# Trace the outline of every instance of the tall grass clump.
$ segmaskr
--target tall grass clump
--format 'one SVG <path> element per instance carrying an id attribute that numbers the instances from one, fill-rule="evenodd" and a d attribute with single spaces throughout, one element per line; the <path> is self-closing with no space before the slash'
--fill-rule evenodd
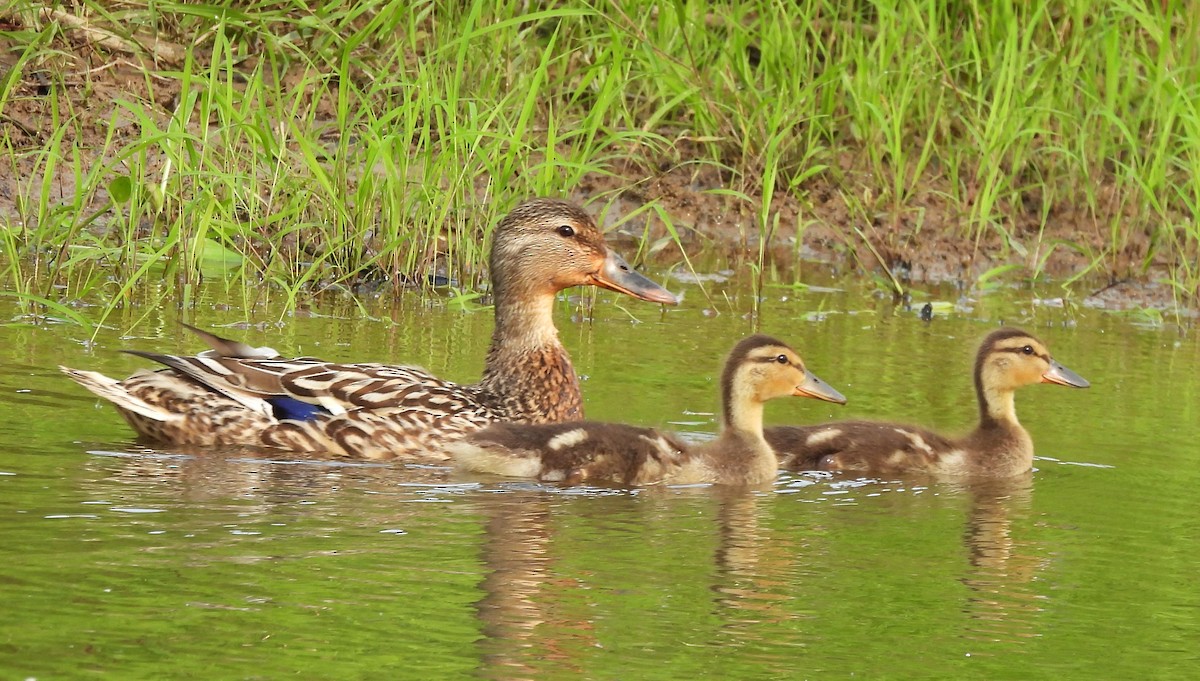
<path id="1" fill-rule="evenodd" d="M 1183 299 L 1198 294 L 1199 11 L 1187 3 L 1053 1 L 976 3 L 799 1 L 795 2 L 460 2 L 186 2 L 89 0 L 53 8 L 31 0 L 0 1 L 0 148 L 4 151 L 0 245 L 7 288 L 39 305 L 95 295 L 115 310 L 141 282 L 162 281 L 185 285 L 213 276 L 250 286 L 266 281 L 292 298 L 326 287 L 418 286 L 444 278 L 467 290 L 481 283 L 489 232 L 499 216 L 529 194 L 570 195 L 585 182 L 601 204 L 631 194 L 654 204 L 646 180 L 671 175 L 711 178 L 693 188 L 748 219 L 727 237 L 753 243 L 760 274 L 775 242 L 808 224 L 828 222 L 853 251 L 861 247 L 890 270 L 926 241 L 996 247 L 1019 263 L 1021 276 L 1037 277 L 1055 250 L 1081 254 L 1081 269 L 1115 279 L 1164 271 Z M 645 213 L 682 249 L 677 222 L 660 207 Z"/>

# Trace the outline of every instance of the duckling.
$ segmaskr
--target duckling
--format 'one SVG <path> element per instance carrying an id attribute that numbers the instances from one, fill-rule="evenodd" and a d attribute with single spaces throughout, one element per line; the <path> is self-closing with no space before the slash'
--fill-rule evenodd
<path id="1" fill-rule="evenodd" d="M 845 398 L 806 369 L 797 352 L 779 340 L 758 334 L 739 342 L 731 351 L 725 363 L 721 379 L 721 417 L 719 437 L 710 442 L 691 447 L 673 435 L 651 428 L 609 423 L 585 422 L 538 425 L 496 423 L 449 446 L 460 467 L 472 471 L 574 485 L 586 482 L 631 485 L 711 483 L 756 486 L 773 479 L 779 469 L 775 453 L 763 438 L 762 422 L 764 401 L 793 394 L 844 404 Z"/>
<path id="2" fill-rule="evenodd" d="M 1007 477 L 1024 473 L 1032 469 L 1033 445 L 1029 433 L 1017 422 L 1013 393 L 1020 387 L 1036 383 L 1050 383 L 1080 388 L 1089 387 L 1088 381 L 1053 359 L 1045 345 L 1031 334 L 1016 328 L 1003 328 L 990 333 L 980 344 L 974 368 L 974 380 L 980 412 L 978 427 L 963 438 L 950 438 L 916 426 L 864 421 L 833 422 L 815 426 L 767 428 L 765 438 L 778 451 L 784 469 L 838 471 L 872 475 L 927 474 L 937 477 Z"/>
<path id="3" fill-rule="evenodd" d="M 677 297 L 635 271 L 616 253 L 608 249 L 593 219 L 578 206 L 557 199 L 532 199 L 513 210 L 497 226 L 490 258 L 495 326 L 481 382 L 466 386 L 443 380 L 418 367 L 365 363 L 335 363 L 312 358 L 284 358 L 271 348 L 256 348 L 204 332 L 198 333 L 212 349 L 195 356 L 132 352 L 170 367 L 156 371 L 141 371 L 120 382 L 98 373 L 59 367 L 73 380 L 112 403 L 140 436 L 169 444 L 258 446 L 372 459 L 444 457 L 440 445 L 499 420 L 538 423 L 576 420 L 584 417 L 579 382 L 553 321 L 553 302 L 558 291 L 580 285 L 599 286 L 651 302 L 675 305 Z"/>

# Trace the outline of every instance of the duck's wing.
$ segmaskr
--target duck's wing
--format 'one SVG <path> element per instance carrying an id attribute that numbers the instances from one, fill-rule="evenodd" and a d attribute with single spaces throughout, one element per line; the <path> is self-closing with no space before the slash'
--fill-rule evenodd
<path id="1" fill-rule="evenodd" d="M 64 373 L 94 393 L 113 403 L 136 431 L 151 439 L 175 444 L 260 446 L 370 458 L 407 458 L 445 460 L 444 444 L 508 415 L 478 387 L 445 381 L 418 367 L 365 363 L 336 363 L 313 358 L 282 358 L 271 348 L 256 348 L 201 331 L 197 332 L 212 349 L 193 356 L 132 351 L 167 367 L 157 371 L 141 370 L 125 380 L 115 380 L 96 373 L 63 368 Z"/>
<path id="2" fill-rule="evenodd" d="M 332 415 L 341 415 L 353 410 L 409 407 L 441 411 L 479 406 L 475 391 L 468 387 L 445 381 L 418 367 L 365 363 L 333 363 L 312 358 L 266 359 L 220 356 L 181 356 L 138 351 L 125 351 L 158 362 L 210 389 L 235 401 L 266 400 L 287 411 L 290 405 L 289 400 L 317 407 Z"/>
<path id="3" fill-rule="evenodd" d="M 170 444 L 252 446 L 373 459 L 407 459 L 442 462 L 446 444 L 495 420 L 499 416 L 466 392 L 427 387 L 401 390 L 392 385 L 392 406 L 377 408 L 355 408 L 336 415 L 323 408 L 294 398 L 295 390 L 284 395 L 228 388 L 219 391 L 178 370 L 140 371 L 120 381 L 96 373 L 62 368 L 65 374 L 100 397 L 110 401 L 141 436 Z M 325 402 L 337 397 L 335 388 Z M 361 395 L 354 400 L 362 405 Z"/>
<path id="4" fill-rule="evenodd" d="M 923 428 L 901 424 L 864 421 L 843 421 L 811 426 L 780 426 L 763 429 L 765 438 L 778 455 L 782 469 L 797 471 L 812 470 L 837 471 L 881 475 L 932 471 L 943 458 L 964 455 L 955 441 Z"/>
<path id="5" fill-rule="evenodd" d="M 187 324 L 182 325 L 204 341 L 211 349 L 192 356 L 128 350 L 124 352 L 160 363 L 228 398 L 258 409 L 258 401 L 265 399 L 272 403 L 282 418 L 303 418 L 311 415 L 302 405 L 310 405 L 335 416 L 359 409 L 427 409 L 436 413 L 449 410 L 478 408 L 478 389 L 440 379 L 421 367 L 372 363 L 335 363 L 311 357 L 284 358 L 271 347 L 256 347 L 220 336 Z"/>

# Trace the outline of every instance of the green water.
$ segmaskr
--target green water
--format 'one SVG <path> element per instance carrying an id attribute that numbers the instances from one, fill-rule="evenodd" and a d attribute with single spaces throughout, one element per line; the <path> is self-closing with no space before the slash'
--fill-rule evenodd
<path id="1" fill-rule="evenodd" d="M 490 332 L 490 315 L 450 310 L 436 300 L 323 300 L 307 314 L 283 317 L 273 305 L 200 290 L 184 311 L 145 305 L 100 334 L 93 348 L 79 327 L 50 323 L 0 327 L 0 672 L 12 679 L 535 678 L 539 679 L 820 678 L 1193 678 L 1200 662 L 1200 426 L 1200 341 L 1177 330 L 1142 328 L 1107 313 L 1036 306 L 1030 292 L 1004 291 L 927 325 L 862 290 L 815 292 L 769 289 L 756 317 L 746 290 L 711 287 L 712 304 L 691 285 L 684 306 L 671 311 L 603 294 L 588 318 L 574 302 L 561 302 L 558 326 L 584 380 L 589 416 L 711 433 L 716 371 L 724 352 L 741 335 L 759 329 L 793 342 L 815 372 L 850 397 L 846 408 L 796 398 L 769 404 L 768 421 L 782 423 L 865 416 L 916 421 L 944 429 L 966 428 L 975 414 L 969 372 L 975 342 L 1001 319 L 1043 336 L 1058 359 L 1093 382 L 1089 391 L 1035 385 L 1018 394 L 1018 412 L 1034 437 L 1040 458 L 1032 478 L 974 488 L 921 482 L 835 480 L 812 475 L 784 475 L 771 493 L 734 493 L 708 487 L 646 491 L 566 490 L 394 465 L 342 465 L 281 455 L 273 459 L 139 446 L 114 411 L 56 373 L 59 362 L 124 375 L 145 363 L 114 349 L 199 350 L 176 320 L 210 326 L 267 318 L 271 326 L 218 331 L 289 353 L 415 363 L 460 381 L 477 378 Z"/>

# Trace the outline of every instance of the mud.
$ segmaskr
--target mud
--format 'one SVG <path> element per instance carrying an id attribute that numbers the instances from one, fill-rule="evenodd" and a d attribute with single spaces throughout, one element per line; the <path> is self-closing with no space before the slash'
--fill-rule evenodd
<path id="1" fill-rule="evenodd" d="M 770 211 L 778 214 L 777 228 L 767 231 L 765 249 L 776 264 L 818 260 L 868 274 L 888 271 L 901 283 L 955 282 L 968 288 L 980 275 L 1002 265 L 1019 266 L 1009 276 L 1067 279 L 1102 261 L 1076 290 L 1087 305 L 1108 308 L 1180 308 L 1180 291 L 1155 282 L 1170 277 L 1169 249 L 1152 250 L 1148 228 L 1134 229 L 1120 252 L 1111 253 L 1107 225 L 1134 217 L 1113 212 L 1122 210 L 1115 185 L 1097 188 L 1099 209 L 1062 201 L 1046 207 L 1035 192 L 1027 192 L 1019 205 L 999 204 L 996 213 L 1007 216 L 1007 223 L 977 235 L 968 225 L 969 207 L 947 201 L 954 192 L 949 180 L 935 170 L 927 171 L 915 193 L 898 206 L 881 195 L 864 154 L 848 151 L 839 155 L 837 167 L 813 177 L 790 193 L 775 191 Z M 165 118 L 179 101 L 178 81 L 160 77 L 125 58 L 82 42 L 61 44 L 60 56 L 39 68 L 23 67 L 0 111 L 0 133 L 14 152 L 0 177 L 0 219 L 12 224 L 19 219 L 18 201 L 36 205 L 36 198 L 20 194 L 41 187 L 24 179 L 42 172 L 43 162 L 36 153 L 55 133 L 54 94 L 58 94 L 58 116 L 82 121 L 82 135 L 70 143 L 83 166 L 111 162 L 102 149 L 119 150 L 137 135 L 137 123 L 119 101 L 136 101 L 148 106 L 151 115 Z M 668 214 L 688 254 L 757 255 L 763 238 L 756 219 L 762 192 L 753 188 L 753 178 L 739 178 L 695 159 L 706 157 L 705 151 L 683 137 L 659 159 L 647 160 L 645 149 L 632 150 L 627 158 L 613 162 L 607 174 L 588 174 L 571 193 L 574 199 L 613 202 L 605 215 L 610 225 L 649 202 L 657 202 Z M 679 260 L 679 254 L 662 221 L 649 212 L 620 224 L 615 232 L 630 239 L 651 239 L 651 258 L 663 263 Z M 71 169 L 60 163 L 49 185 L 53 202 L 77 205 L 80 214 L 90 214 L 108 199 L 102 190 L 79 198 Z M 14 68 L 19 51 L 9 39 L 0 37 L 0 75 Z M 750 201 L 712 192 L 732 187 L 746 194 Z M 332 101 L 319 103 L 332 120 Z M 146 166 L 156 168 L 160 160 L 149 157 Z M 284 79 L 299 80 L 299 73 L 288 73 Z"/>

